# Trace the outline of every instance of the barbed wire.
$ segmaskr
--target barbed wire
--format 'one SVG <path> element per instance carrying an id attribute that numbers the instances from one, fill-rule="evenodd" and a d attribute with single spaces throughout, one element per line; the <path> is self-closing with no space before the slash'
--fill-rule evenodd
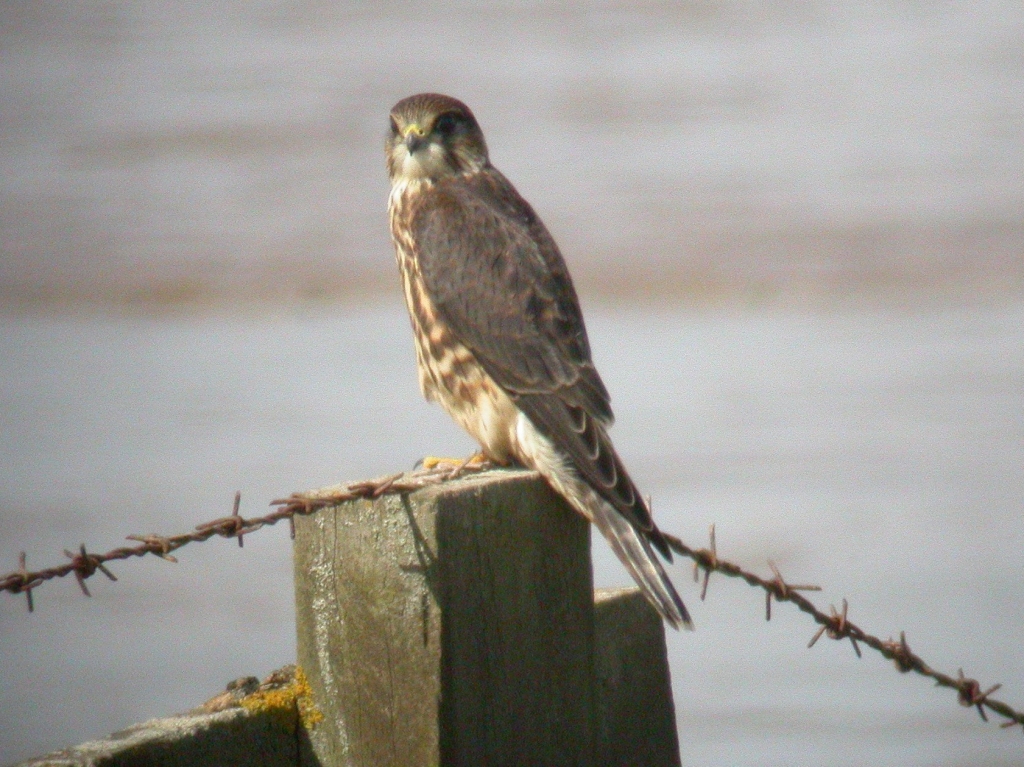
<path id="1" fill-rule="evenodd" d="M 966 707 L 975 707 L 982 719 L 987 722 L 986 708 L 1006 718 L 1001 727 L 1024 726 L 1024 714 L 990 696 L 1003 686 L 996 684 L 983 691 L 979 681 L 965 676 L 961 667 L 956 678 L 935 670 L 910 649 L 905 633 L 901 630 L 899 640 L 882 640 L 866 632 L 848 619 L 848 602 L 844 598 L 842 610 L 838 612 L 834 605 L 830 605 L 830 614 L 825 614 L 800 592 L 822 590 L 818 585 L 792 585 L 785 581 L 776 565 L 770 559 L 768 563 L 774 575 L 771 579 L 763 578 L 717 556 L 714 524 L 710 529 L 710 549 L 692 549 L 675 536 L 664 534 L 672 550 L 694 561 L 694 581 L 700 580 L 700 570 L 704 571 L 701 599 L 705 599 L 710 576 L 713 572 L 740 579 L 766 592 L 766 620 L 771 621 L 771 600 L 792 603 L 803 612 L 811 616 L 820 627 L 808 643 L 808 648 L 813 647 L 822 636 L 838 641 L 849 639 L 858 658 L 863 657 L 859 643 L 863 643 L 894 662 L 895 667 L 902 673 L 914 672 L 933 679 L 937 685 L 955 690 L 960 704 Z"/>
<path id="2" fill-rule="evenodd" d="M 63 551 L 70 561 L 54 567 L 33 571 L 27 569 L 25 552 L 20 552 L 18 569 L 0 577 L 0 590 L 13 594 L 25 594 L 29 612 L 34 611 L 33 590 L 48 580 L 73 574 L 84 594 L 91 596 L 85 581 L 99 571 L 115 582 L 116 577 L 105 565 L 112 561 L 154 555 L 171 562 L 178 562 L 170 553 L 190 543 L 205 541 L 213 537 L 236 538 L 240 547 L 244 545 L 244 536 L 287 519 L 292 539 L 295 535 L 294 520 L 295 515 L 308 515 L 348 500 L 378 498 L 385 495 L 408 493 L 492 468 L 488 465 L 466 461 L 452 468 L 442 464 L 411 472 L 400 472 L 377 479 L 355 482 L 311 493 L 298 493 L 270 502 L 275 510 L 261 517 L 244 518 L 240 514 L 240 493 L 235 494 L 232 514 L 197 525 L 192 532 L 173 536 L 149 535 L 129 535 L 126 539 L 140 542 L 138 546 L 117 548 L 102 554 L 89 553 L 83 543 L 77 552 Z M 812 648 L 822 636 L 838 641 L 849 640 L 858 658 L 862 657 L 861 644 L 870 647 L 892 662 L 901 673 L 914 672 L 934 680 L 938 686 L 955 690 L 962 706 L 975 708 L 984 721 L 988 721 L 987 710 L 1006 718 L 1001 727 L 1024 726 L 1024 714 L 990 696 L 1003 686 L 999 683 L 986 689 L 976 680 L 966 676 L 961 667 L 955 677 L 935 670 L 910 649 L 905 633 L 901 631 L 899 640 L 883 640 L 866 632 L 848 619 L 849 604 L 844 598 L 841 612 L 831 605 L 829 614 L 822 613 L 802 592 L 822 590 L 819 586 L 786 582 L 776 565 L 769 559 L 773 578 L 764 578 L 718 556 L 715 529 L 712 524 L 709 548 L 693 549 L 671 534 L 664 534 L 672 550 L 692 560 L 695 582 L 704 572 L 700 598 L 705 600 L 711 573 L 716 573 L 742 580 L 765 591 L 767 621 L 771 620 L 772 601 L 792 603 L 820 626 L 807 645 Z"/>
<path id="3" fill-rule="evenodd" d="M 289 520 L 291 537 L 294 538 L 294 516 L 311 514 L 323 508 L 359 498 L 376 498 L 386 494 L 407 493 L 490 467 L 482 464 L 467 463 L 453 468 L 440 466 L 407 473 L 401 472 L 375 480 L 359 481 L 340 486 L 329 495 L 315 497 L 308 494 L 295 493 L 285 499 L 273 500 L 270 505 L 279 507 L 274 511 L 261 517 L 245 518 L 240 515 L 241 493 L 236 491 L 232 515 L 196 525 L 193 532 L 172 536 L 152 535 L 130 535 L 125 539 L 141 542 L 138 546 L 117 548 L 102 554 L 89 553 L 82 543 L 77 554 L 63 550 L 70 561 L 53 567 L 35 571 L 27 570 L 25 551 L 19 554 L 19 569 L 0 577 L 0 591 L 26 595 L 29 612 L 34 611 L 32 591 L 44 582 L 73 574 L 86 597 L 91 595 L 84 581 L 99 571 L 114 581 L 118 580 L 105 565 L 112 561 L 154 555 L 171 562 L 178 562 L 170 553 L 190 543 L 205 541 L 212 537 L 236 538 L 240 547 L 244 545 L 244 536 L 284 520 Z"/>

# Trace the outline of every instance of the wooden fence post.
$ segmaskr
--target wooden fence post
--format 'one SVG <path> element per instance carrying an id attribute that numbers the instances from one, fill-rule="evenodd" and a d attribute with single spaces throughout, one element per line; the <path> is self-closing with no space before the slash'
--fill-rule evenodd
<path id="1" fill-rule="evenodd" d="M 559 765 L 589 767 L 614 763 L 608 744 L 617 730 L 600 720 L 601 712 L 649 717 L 647 690 L 620 689 L 635 702 L 630 706 L 598 704 L 597 687 L 619 688 L 644 674 L 599 671 L 645 660 L 635 639 L 622 652 L 603 638 L 595 651 L 595 611 L 589 548 L 590 527 L 531 471 L 495 471 L 400 495 L 348 502 L 296 519 L 295 557 L 298 658 L 325 719 L 309 734 L 321 767 Z M 660 656 L 666 675 L 654 693 L 664 698 L 668 683 L 660 621 L 641 598 L 617 600 L 597 624 L 609 625 L 647 609 L 641 644 Z M 631 731 L 629 721 L 619 721 L 619 732 Z"/>
<path id="2" fill-rule="evenodd" d="M 595 640 L 596 763 L 604 767 L 680 767 L 679 746 L 665 640 L 665 629 L 660 616 L 637 588 L 597 590 L 595 597 Z"/>

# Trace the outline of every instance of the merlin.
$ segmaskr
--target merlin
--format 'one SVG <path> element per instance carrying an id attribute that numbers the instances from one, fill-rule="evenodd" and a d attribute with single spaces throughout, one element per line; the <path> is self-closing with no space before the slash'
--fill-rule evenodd
<path id="1" fill-rule="evenodd" d="M 613 421 L 609 394 L 594 365 L 579 302 L 565 262 L 553 238 L 530 205 L 490 162 L 484 136 L 471 110 L 457 99 L 437 94 L 419 94 L 401 100 L 391 111 L 386 156 L 391 186 L 389 201 L 390 224 L 414 335 L 420 387 L 427 400 L 439 403 L 481 446 L 484 457 L 499 465 L 517 464 L 534 469 L 585 518 L 596 525 L 656 610 L 674 627 L 692 627 L 688 613 L 655 553 L 655 549 L 671 562 L 670 548 L 606 433 Z"/>

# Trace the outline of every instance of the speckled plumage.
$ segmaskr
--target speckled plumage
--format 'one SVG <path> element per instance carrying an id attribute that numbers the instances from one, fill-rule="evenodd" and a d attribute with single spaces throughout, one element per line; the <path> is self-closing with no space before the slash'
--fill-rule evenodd
<path id="1" fill-rule="evenodd" d="M 470 110 L 458 100 L 435 94 L 422 94 L 401 101 L 391 111 L 391 133 L 387 142 L 387 164 L 392 187 L 389 203 L 391 229 L 415 339 L 420 385 L 426 399 L 437 402 L 480 443 L 486 457 L 501 464 L 515 463 L 534 468 L 583 515 L 597 526 L 652 603 L 673 626 L 691 625 L 686 610 L 651 547 L 671 559 L 668 546 L 611 444 L 606 431 L 613 419 L 608 393 L 594 366 L 577 295 L 558 247 L 529 204 L 489 161 L 484 137 Z"/>

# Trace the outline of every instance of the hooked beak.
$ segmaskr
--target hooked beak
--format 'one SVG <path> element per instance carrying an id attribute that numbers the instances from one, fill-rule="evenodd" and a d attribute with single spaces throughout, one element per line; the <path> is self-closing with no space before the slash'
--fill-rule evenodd
<path id="1" fill-rule="evenodd" d="M 406 146 L 408 153 L 412 155 L 427 142 L 427 138 L 418 126 L 413 125 L 408 128 L 405 134 L 405 138 L 404 142 Z"/>

